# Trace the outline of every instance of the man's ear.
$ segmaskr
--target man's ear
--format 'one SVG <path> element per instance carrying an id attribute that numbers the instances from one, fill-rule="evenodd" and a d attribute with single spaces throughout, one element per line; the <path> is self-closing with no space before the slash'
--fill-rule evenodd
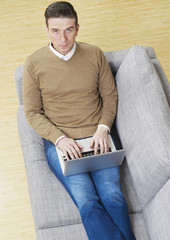
<path id="1" fill-rule="evenodd" d="M 76 29 L 78 35 L 79 28 L 79 24 L 77 24 Z"/>

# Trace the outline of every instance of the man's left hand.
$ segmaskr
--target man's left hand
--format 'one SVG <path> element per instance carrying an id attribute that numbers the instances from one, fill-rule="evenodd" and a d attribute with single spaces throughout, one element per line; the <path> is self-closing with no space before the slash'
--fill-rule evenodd
<path id="1" fill-rule="evenodd" d="M 93 136 L 92 142 L 91 143 L 90 148 L 94 148 L 94 154 L 97 155 L 98 150 L 100 147 L 100 154 L 105 153 L 109 151 L 109 147 L 108 132 L 107 128 L 106 128 L 102 126 L 98 126 L 97 130 Z"/>

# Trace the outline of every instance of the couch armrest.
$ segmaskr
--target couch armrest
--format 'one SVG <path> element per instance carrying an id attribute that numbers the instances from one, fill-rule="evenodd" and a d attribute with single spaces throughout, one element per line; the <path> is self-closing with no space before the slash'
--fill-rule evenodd
<path id="1" fill-rule="evenodd" d="M 27 120 L 24 113 L 24 106 L 22 105 L 20 105 L 18 111 L 17 116 L 18 130 L 20 139 L 21 147 L 35 143 L 37 143 L 43 145 L 44 145 L 44 143 L 42 137 L 31 127 L 27 121 Z"/>
<path id="2" fill-rule="evenodd" d="M 116 78 L 119 99 L 118 104 L 118 110 L 116 122 L 119 135 L 123 146 L 126 150 L 126 157 L 129 169 L 140 201 L 143 208 L 150 202 L 170 177 L 170 140 L 169 136 L 170 130 L 170 111 L 166 96 L 162 86 L 161 81 L 152 63 L 144 49 L 140 46 L 134 46 L 128 53 L 117 73 Z"/>
<path id="3" fill-rule="evenodd" d="M 18 66 L 15 71 L 15 82 L 18 96 L 19 104 L 22 105 L 23 105 L 23 89 L 22 91 L 23 85 L 23 76 L 24 66 L 22 65 L 20 66 Z"/>

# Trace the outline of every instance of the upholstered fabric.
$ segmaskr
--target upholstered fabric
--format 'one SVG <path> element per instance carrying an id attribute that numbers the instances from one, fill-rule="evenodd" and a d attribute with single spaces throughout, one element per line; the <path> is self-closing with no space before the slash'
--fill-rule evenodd
<path id="1" fill-rule="evenodd" d="M 128 168 L 126 160 L 124 160 L 124 161 L 120 168 L 121 183 L 122 187 L 122 191 L 127 202 L 128 208 L 130 214 L 138 213 L 142 212 L 142 208 L 140 204 L 139 199 L 137 195 L 136 190 L 135 190 L 133 182 Z"/>
<path id="2" fill-rule="evenodd" d="M 129 49 L 121 49 L 123 50 L 111 51 L 105 52 L 104 54 L 107 59 L 108 63 L 109 62 L 113 75 L 115 75 L 119 68 L 129 51 Z M 156 57 L 155 53 L 152 47 L 144 47 L 144 48 L 148 55 L 150 59 L 155 59 Z"/>
<path id="3" fill-rule="evenodd" d="M 158 59 L 157 58 L 155 53 L 152 47 L 143 47 L 146 52 L 148 56 L 151 60 L 161 80 L 162 85 L 166 96 L 170 107 L 170 85 L 168 80 Z M 111 68 L 113 75 L 115 76 L 121 64 L 125 58 L 129 51 L 129 49 L 122 49 L 124 50 L 110 51 L 104 53 Z"/>
<path id="4" fill-rule="evenodd" d="M 170 152 L 170 140 L 169 136 L 170 128 L 170 111 L 168 103 L 159 78 L 145 50 L 140 46 L 133 46 L 125 58 L 116 75 L 116 80 L 119 98 L 117 118 L 117 126 L 120 138 L 123 146 L 126 150 L 126 156 L 131 175 L 138 195 L 143 208 L 152 199 L 169 178 L 170 172 L 169 156 Z"/>
<path id="5" fill-rule="evenodd" d="M 37 228 L 38 229 L 53 227 L 58 227 L 62 225 L 66 225 L 75 224 L 81 223 L 81 219 L 78 211 L 68 194 L 60 183 L 52 173 L 48 166 L 47 162 L 36 159 L 36 154 L 35 157 L 35 162 L 27 165 L 27 175 L 29 179 L 29 183 L 30 183 L 32 187 L 30 190 L 30 196 L 32 200 L 32 206 L 34 210 L 34 217 Z M 29 156 L 29 147 L 27 153 Z"/>
<path id="6" fill-rule="evenodd" d="M 134 229 L 134 233 L 136 238 L 136 240 L 150 240 L 149 234 L 146 222 L 145 221 L 145 217 L 144 219 L 143 213 L 137 212 L 136 214 L 134 213 L 135 214 L 130 214 L 131 224 L 132 222 L 132 228 Z M 152 239 L 155 240 L 157 239 Z"/>
<path id="7" fill-rule="evenodd" d="M 168 181 L 163 187 L 157 194 L 153 200 L 149 203 L 144 212 L 145 214 L 145 218 L 147 222 L 148 228 L 150 229 L 151 239 L 156 240 L 154 239 L 165 240 L 169 240 L 170 238 L 170 209 L 169 205 L 170 197 L 170 180 L 168 180 Z"/>
<path id="8" fill-rule="evenodd" d="M 160 64 L 159 60 L 157 58 L 155 59 L 151 59 L 152 62 L 156 70 L 158 75 L 161 80 L 161 81 L 165 94 L 166 95 L 169 106 L 170 106 L 170 85 L 168 80 L 163 69 Z"/>
<path id="9" fill-rule="evenodd" d="M 20 67 L 19 65 L 16 69 L 15 74 L 15 80 L 17 93 L 19 102 L 19 105 L 22 105 L 23 103 L 23 88 L 22 90 L 23 86 L 23 73 L 24 67 L 22 64 Z"/>
<path id="10" fill-rule="evenodd" d="M 58 227 L 52 228 L 40 229 L 37 233 L 37 240 L 88 240 L 88 238 L 83 226 L 82 222 L 81 224 L 65 225 Z"/>

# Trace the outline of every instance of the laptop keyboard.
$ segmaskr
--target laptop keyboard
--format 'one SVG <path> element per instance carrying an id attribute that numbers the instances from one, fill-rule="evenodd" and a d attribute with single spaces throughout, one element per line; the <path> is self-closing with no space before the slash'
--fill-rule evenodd
<path id="1" fill-rule="evenodd" d="M 82 157 L 87 157 L 95 155 L 94 154 L 94 150 L 89 151 L 80 153 L 82 154 Z M 63 160 L 66 161 L 67 161 L 66 157 L 64 156 L 63 155 Z M 111 148 L 109 146 L 109 152 L 112 152 Z M 97 154 L 100 154 L 100 150 L 99 148 Z M 71 159 L 70 158 L 70 160 L 71 160 Z"/>

